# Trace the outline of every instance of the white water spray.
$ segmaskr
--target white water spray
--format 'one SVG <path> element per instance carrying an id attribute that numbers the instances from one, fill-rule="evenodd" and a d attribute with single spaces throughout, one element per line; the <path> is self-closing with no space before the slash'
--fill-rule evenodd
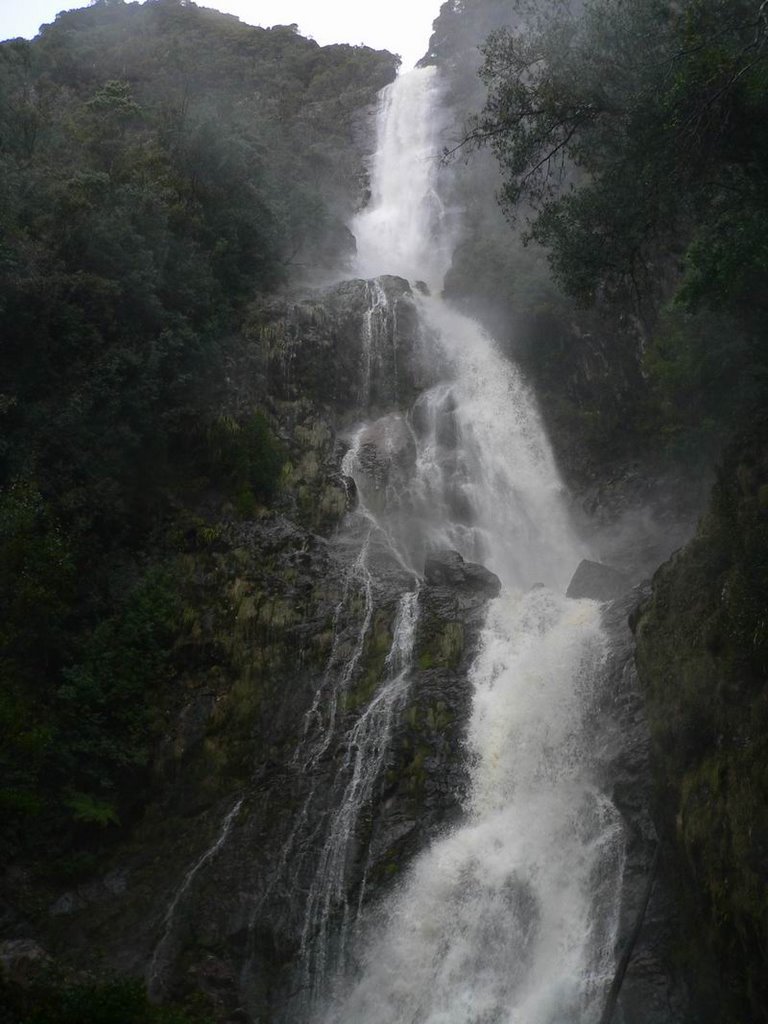
<path id="1" fill-rule="evenodd" d="M 467 741 L 473 775 L 464 825 L 423 853 L 398 892 L 370 918 L 368 941 L 359 943 L 357 972 L 338 982 L 335 997 L 312 1019 L 337 1024 L 594 1024 L 611 974 L 623 856 L 622 829 L 617 811 L 592 783 L 593 757 L 585 726 L 606 651 L 598 605 L 559 596 L 582 554 L 569 525 L 563 490 L 534 402 L 522 379 L 480 328 L 438 298 L 418 297 L 426 359 L 441 370 L 442 381 L 424 393 L 407 415 L 393 413 L 358 430 L 345 469 L 355 480 L 365 514 L 402 566 L 419 573 L 429 549 L 449 547 L 497 572 L 506 589 L 490 607 L 472 677 L 474 700 Z M 399 274 L 439 292 L 450 259 L 452 227 L 437 190 L 439 143 L 437 70 L 425 68 L 400 77 L 382 96 L 371 206 L 354 221 L 360 275 Z M 378 695 L 358 724 L 365 731 L 380 699 Z"/>
<path id="2" fill-rule="evenodd" d="M 430 288 L 439 290 L 452 257 L 451 212 L 445 209 L 437 188 L 440 123 L 440 86 L 436 67 L 430 67 L 399 76 L 380 96 L 378 147 L 372 174 L 372 195 L 370 204 L 350 225 L 357 242 L 357 271 L 362 278 L 371 278 L 385 274 L 397 274 L 413 282 L 424 281 Z M 425 111 L 429 111 L 429 117 L 418 116 Z"/>

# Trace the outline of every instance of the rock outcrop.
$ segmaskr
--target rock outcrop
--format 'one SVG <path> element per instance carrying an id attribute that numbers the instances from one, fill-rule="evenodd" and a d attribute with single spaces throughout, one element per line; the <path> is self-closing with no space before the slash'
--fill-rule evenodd
<path id="1" fill-rule="evenodd" d="M 693 993 L 693 1018 L 698 1022 L 763 1021 L 768 997 L 764 935 L 768 911 L 766 875 L 768 860 L 768 814 L 766 810 L 766 764 L 768 649 L 765 596 L 768 583 L 768 431 L 764 421 L 732 445 L 725 458 L 711 504 L 694 540 L 662 567 L 653 579 L 653 592 L 634 618 L 639 672 L 647 702 L 651 731 L 658 831 L 671 862 L 676 892 L 681 908 L 676 948 Z"/>
<path id="2" fill-rule="evenodd" d="M 179 536 L 179 593 L 185 611 L 175 657 L 179 679 L 159 724 L 152 765 L 153 797 L 127 841 L 100 859 L 98 873 L 68 887 L 7 884 L 2 891 L 9 937 L 44 934 L 46 950 L 68 970 L 144 977 L 155 1000 L 181 999 L 198 991 L 216 1020 L 288 1020 L 308 957 L 308 894 L 321 881 L 339 807 L 346 796 L 353 729 L 388 675 L 387 663 L 404 594 L 416 594 L 417 618 L 406 691 L 395 707 L 386 749 L 340 851 L 341 886 L 321 923 L 333 937 L 343 913 L 383 894 L 417 852 L 459 814 L 467 780 L 463 744 L 471 698 L 468 674 L 487 602 L 500 591 L 497 577 L 453 552 L 431 552 L 421 581 L 402 566 L 385 544 L 371 542 L 368 563 L 358 564 L 369 521 L 353 512 L 362 496 L 375 511 L 377 489 L 396 488 L 412 466 L 412 436 L 404 427 L 404 413 L 435 370 L 422 365 L 414 307 L 406 281 L 386 277 L 376 282 L 350 281 L 303 302 L 276 302 L 255 314 L 243 343 L 240 366 L 233 367 L 235 401 L 265 407 L 289 457 L 274 507 L 250 519 L 192 517 Z M 363 416 L 372 422 L 359 446 L 363 497 L 342 471 L 349 429 Z"/>
<path id="3" fill-rule="evenodd" d="M 617 966 L 614 981 L 600 1024 L 683 1024 L 689 1020 L 689 999 L 684 974 L 674 960 L 679 914 L 673 880 L 674 872 L 668 849 L 659 835 L 653 815 L 654 800 L 650 734 L 643 695 L 634 660 L 634 640 L 627 620 L 649 592 L 647 584 L 608 604 L 603 613 L 604 625 L 610 640 L 601 696 L 594 723 L 600 784 L 621 814 L 624 822 L 625 856 L 617 943 L 614 955 Z"/>
<path id="4" fill-rule="evenodd" d="M 480 565 L 466 562 L 461 555 L 453 551 L 447 551 L 427 556 L 424 573 L 427 584 L 437 587 L 446 588 L 453 592 L 459 601 L 476 603 L 478 596 L 488 599 L 498 596 L 501 589 L 501 584 L 497 576 Z"/>
<path id="5" fill-rule="evenodd" d="M 600 601 L 610 601 L 619 598 L 631 588 L 631 580 L 621 572 L 607 565 L 584 559 L 578 566 L 570 582 L 566 592 L 567 597 L 576 599 L 581 598 L 587 598 Z"/>

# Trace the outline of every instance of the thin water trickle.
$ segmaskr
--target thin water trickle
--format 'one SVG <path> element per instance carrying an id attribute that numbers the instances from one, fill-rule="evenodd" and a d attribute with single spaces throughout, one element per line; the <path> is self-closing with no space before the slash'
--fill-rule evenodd
<path id="1" fill-rule="evenodd" d="M 164 973 L 173 957 L 173 941 L 178 910 L 185 896 L 197 875 L 219 852 L 227 840 L 235 820 L 244 802 L 241 797 L 225 816 L 214 841 L 203 853 L 188 870 L 170 902 L 164 915 L 162 936 L 154 950 L 147 973 L 147 989 L 151 997 L 158 998 L 163 995 L 164 981 Z"/>
<path id="2" fill-rule="evenodd" d="M 385 664 L 385 680 L 346 736 L 346 752 L 339 773 L 346 783 L 330 820 L 307 903 L 301 949 L 307 984 L 315 997 L 321 994 L 330 968 L 338 969 L 344 962 L 350 910 L 347 896 L 348 858 L 362 810 L 370 799 L 383 767 L 388 750 L 393 722 L 403 706 L 407 693 L 418 611 L 418 591 L 404 593 L 400 600 L 394 625 L 392 642 Z M 334 963 L 329 965 L 329 931 L 332 915 L 341 913 L 342 925 Z M 360 886 L 365 885 L 365 872 Z"/>

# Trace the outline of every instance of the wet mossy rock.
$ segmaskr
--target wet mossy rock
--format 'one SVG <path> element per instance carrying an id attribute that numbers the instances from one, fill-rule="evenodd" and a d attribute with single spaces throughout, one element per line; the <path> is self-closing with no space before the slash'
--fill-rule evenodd
<path id="1" fill-rule="evenodd" d="M 680 944 L 698 1000 L 698 1022 L 731 1022 L 764 1021 L 768 995 L 768 965 L 764 939 L 768 925 L 768 538 L 768 514 L 764 499 L 768 477 L 768 424 L 763 422 L 731 448 L 723 463 L 710 507 L 694 540 L 655 575 L 651 600 L 643 606 L 635 621 L 638 667 L 647 696 L 657 782 L 660 828 L 665 839 L 677 853 L 679 884 L 687 912 Z"/>
<path id="2" fill-rule="evenodd" d="M 164 929 L 163 917 L 187 874 L 215 843 L 225 816 L 240 798 L 244 800 L 227 843 L 195 877 L 181 901 L 170 939 L 173 958 L 163 998 L 184 997 L 204 987 L 195 966 L 212 957 L 240 969 L 246 912 L 242 892 L 259 893 L 271 871 L 302 798 L 290 764 L 300 739 L 303 720 L 327 664 L 333 640 L 332 623 L 341 595 L 344 568 L 326 542 L 273 512 L 254 522 L 221 523 L 214 537 L 203 527 L 179 561 L 179 593 L 185 608 L 175 656 L 179 671 L 174 693 L 165 708 L 152 766 L 154 796 L 128 841 L 97 864 L 98 873 L 69 891 L 38 892 L 14 911 L 26 931 L 44 930 L 52 955 L 78 964 L 87 959 L 89 968 L 108 976 L 113 973 L 143 976 Z M 295 928 L 271 911 L 263 960 L 255 959 L 258 968 L 275 979 L 294 955 Z"/>
<path id="3" fill-rule="evenodd" d="M 430 586 L 451 588 L 461 600 L 473 602 L 476 595 L 486 599 L 490 599 L 499 595 L 502 586 L 498 577 L 483 566 L 478 564 L 466 562 L 457 551 L 444 551 L 427 557 L 425 564 L 425 580 Z"/>
<path id="4" fill-rule="evenodd" d="M 407 404 L 415 392 L 417 378 L 423 375 L 417 360 L 418 325 L 416 311 L 408 281 L 387 275 L 377 279 L 381 295 L 373 296 L 374 282 L 349 280 L 301 301 L 275 300 L 257 309 L 246 327 L 246 336 L 258 351 L 265 392 L 276 402 L 311 401 L 335 416 L 359 415 L 361 410 L 389 409 Z"/>
<path id="5" fill-rule="evenodd" d="M 422 593 L 420 603 L 421 611 L 417 633 L 415 655 L 416 665 L 421 669 L 456 670 L 462 662 L 468 647 L 467 631 L 474 623 L 478 610 L 483 609 L 487 601 L 499 595 L 501 587 L 498 577 L 480 565 L 466 562 L 456 551 L 446 551 L 428 556 L 425 566 L 425 588 Z"/>
<path id="6" fill-rule="evenodd" d="M 217 990 L 215 978 L 238 978 L 246 956 L 253 966 L 249 1003 L 268 1021 L 287 997 L 301 937 L 305 893 L 312 882 L 323 832 L 295 838 L 296 821 L 311 791 L 329 794 L 312 807 L 317 816 L 332 811 L 333 788 L 348 728 L 384 678 L 399 598 L 409 581 L 398 566 L 381 571 L 358 667 L 339 706 L 340 732 L 309 776 L 297 759 L 313 702 L 322 688 L 334 651 L 348 661 L 365 614 L 364 601 L 348 600 L 341 620 L 338 616 L 350 555 L 344 544 L 326 541 L 273 511 L 252 522 L 230 522 L 186 532 L 187 552 L 179 556 L 179 594 L 185 609 L 176 654 L 180 672 L 174 697 L 164 710 L 163 732 L 153 761 L 154 796 L 140 825 L 89 881 L 63 893 L 55 890 L 31 912 L 25 927 L 44 930 L 53 955 L 77 965 L 85 956 L 96 973 L 146 976 L 161 939 L 160 992 L 164 1000 L 200 998 L 216 1020 L 226 1021 L 241 994 L 235 984 Z M 467 783 L 464 738 L 472 701 L 468 674 L 488 600 L 500 591 L 496 577 L 447 551 L 431 558 L 419 594 L 419 616 L 407 702 L 393 727 L 391 746 L 375 794 L 360 819 L 349 878 L 350 898 L 355 901 L 363 874 L 367 870 L 366 900 L 380 896 L 422 847 L 459 814 Z M 225 819 L 237 807 L 226 842 L 216 848 Z M 165 915 L 192 872 L 169 925 Z"/>
<path id="7" fill-rule="evenodd" d="M 631 579 L 617 570 L 607 565 L 584 559 L 578 566 L 570 582 L 565 595 L 572 599 L 587 598 L 603 602 L 614 600 L 624 595 L 632 586 Z"/>
<path id="8" fill-rule="evenodd" d="M 419 327 L 411 289 L 404 279 L 385 276 L 374 282 L 350 280 L 300 299 L 276 298 L 253 308 L 244 326 L 239 364 L 232 369 L 239 401 L 260 405 L 269 412 L 286 457 L 278 492 L 272 503 L 302 527 L 329 537 L 352 501 L 348 484 L 338 472 L 344 452 L 341 435 L 363 417 L 407 408 L 429 375 L 421 360 Z"/>
<path id="9" fill-rule="evenodd" d="M 472 688 L 469 675 L 488 601 L 500 593 L 500 580 L 482 566 L 464 561 L 456 551 L 436 552 L 427 559 L 424 582 L 419 593 L 419 613 L 407 704 L 394 733 L 384 787 L 372 825 L 370 839 L 370 897 L 376 897 L 425 845 L 459 816 L 468 783 L 465 736 L 471 710 Z"/>

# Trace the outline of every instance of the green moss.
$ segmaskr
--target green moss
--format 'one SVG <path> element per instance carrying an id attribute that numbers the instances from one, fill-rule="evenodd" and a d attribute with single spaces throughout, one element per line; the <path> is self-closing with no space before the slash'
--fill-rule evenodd
<path id="1" fill-rule="evenodd" d="M 283 629 L 297 623 L 300 618 L 291 602 L 276 596 L 265 600 L 258 611 L 259 622 L 273 628 Z"/>
<path id="2" fill-rule="evenodd" d="M 417 654 L 417 663 L 420 669 L 425 670 L 434 668 L 455 669 L 461 660 L 464 648 L 464 632 L 462 623 L 434 619 L 420 627 L 419 648 Z"/>
<path id="3" fill-rule="evenodd" d="M 379 609 L 374 615 L 361 658 L 361 674 L 359 679 L 344 695 L 343 702 L 346 710 L 355 710 L 369 703 L 379 684 L 384 680 L 386 660 L 392 645 L 392 610 Z"/>
<path id="4" fill-rule="evenodd" d="M 408 789 L 413 793 L 420 791 L 423 787 L 426 780 L 426 773 L 424 768 L 424 764 L 430 753 L 429 749 L 423 746 L 419 746 L 416 750 L 412 759 L 405 769 L 408 782 Z"/>
<path id="5" fill-rule="evenodd" d="M 440 701 L 434 706 L 430 706 L 427 710 L 426 719 L 426 723 L 430 730 L 436 732 L 440 732 L 448 728 L 454 719 L 454 715 L 450 712 L 444 702 Z"/>
<path id="6" fill-rule="evenodd" d="M 765 595 L 768 591 L 768 531 L 760 501 L 755 499 L 768 484 L 768 454 L 761 442 L 741 444 L 714 491 L 712 505 L 694 541 L 656 574 L 652 599 L 643 610 L 636 627 L 638 667 L 647 695 L 662 823 L 676 850 L 681 901 L 686 908 L 685 937 L 681 943 L 697 985 L 714 984 L 724 1020 L 747 1021 L 768 998 L 764 967 L 763 941 L 768 920 L 768 897 L 764 866 L 768 861 L 768 637 Z"/>
<path id="7" fill-rule="evenodd" d="M 72 981 L 65 978 L 47 976 L 28 985 L 19 986 L 0 980 L 0 999 L 18 1024 L 212 1024 L 212 1019 L 204 1008 L 192 1007 L 155 1006 L 149 1003 L 143 984 L 132 979 Z"/>

